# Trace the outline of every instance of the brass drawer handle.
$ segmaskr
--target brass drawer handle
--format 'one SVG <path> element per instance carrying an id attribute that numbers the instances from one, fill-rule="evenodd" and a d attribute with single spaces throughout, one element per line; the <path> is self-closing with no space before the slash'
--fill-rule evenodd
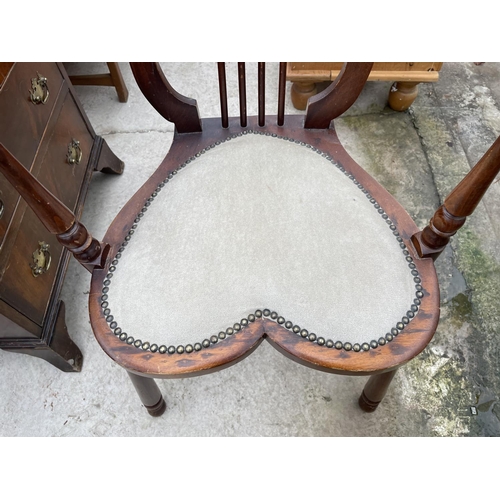
<path id="1" fill-rule="evenodd" d="M 5 210 L 5 207 L 3 202 L 0 198 L 0 219 L 3 215 Z"/>
<path id="2" fill-rule="evenodd" d="M 80 146 L 80 142 L 75 139 L 72 139 L 68 146 L 67 161 L 70 165 L 77 164 L 81 163 L 82 157 L 82 151 Z"/>
<path id="3" fill-rule="evenodd" d="M 33 264 L 30 264 L 30 268 L 32 269 L 32 273 L 35 278 L 42 274 L 48 271 L 50 266 L 51 260 L 51 256 L 48 250 L 50 245 L 42 241 L 39 241 L 39 248 L 33 252 L 32 256 L 33 258 Z"/>
<path id="4" fill-rule="evenodd" d="M 37 105 L 40 104 L 45 104 L 49 96 L 49 92 L 47 82 L 47 78 L 44 77 L 37 72 L 37 78 L 32 78 L 31 83 L 30 97 L 32 102 Z"/>

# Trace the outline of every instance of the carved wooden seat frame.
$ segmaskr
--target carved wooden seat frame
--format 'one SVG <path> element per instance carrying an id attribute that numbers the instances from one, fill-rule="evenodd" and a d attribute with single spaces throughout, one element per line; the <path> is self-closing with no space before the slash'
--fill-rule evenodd
<path id="1" fill-rule="evenodd" d="M 401 205 L 352 159 L 340 143 L 332 121 L 350 107 L 359 95 L 370 72 L 371 63 L 350 63 L 345 65 L 338 78 L 325 91 L 310 99 L 305 115 L 284 116 L 286 62 L 281 64 L 277 116 L 264 116 L 265 63 L 259 63 L 259 116 L 246 117 L 245 63 L 238 63 L 240 91 L 240 117 L 228 118 L 224 63 L 218 64 L 221 104 L 221 118 L 200 119 L 195 101 L 180 95 L 171 87 L 157 63 L 130 63 L 137 83 L 148 100 L 163 117 L 175 123 L 174 139 L 168 154 L 151 177 L 133 196 L 120 212 L 109 228 L 102 242 L 95 240 L 69 210 L 55 198 L 0 144 L 0 170 L 26 200 L 50 232 L 54 234 L 92 274 L 89 302 L 90 319 L 96 339 L 107 354 L 128 372 L 143 404 L 152 416 L 160 416 L 165 410 L 166 404 L 153 378 L 179 378 L 210 373 L 234 364 L 251 354 L 264 339 L 288 357 L 308 367 L 336 374 L 371 376 L 358 401 L 364 411 L 374 411 L 382 400 L 397 369 L 420 353 L 434 336 L 439 318 L 439 287 L 433 262 L 474 209 L 500 169 L 500 138 L 496 141 L 480 161 L 449 196 L 422 232 Z M 361 184 L 366 195 L 378 201 L 401 240 L 401 247 L 418 273 L 415 317 L 384 339 L 372 346 L 326 346 L 292 333 L 286 326 L 263 314 L 247 322 L 238 333 L 205 349 L 169 353 L 146 344 L 134 345 L 135 338 L 129 343 L 111 328 L 112 318 L 106 315 L 102 305 L 106 300 L 107 285 L 124 243 L 151 195 L 188 160 L 218 142 L 248 132 L 271 134 L 308 144 L 338 164 Z"/>

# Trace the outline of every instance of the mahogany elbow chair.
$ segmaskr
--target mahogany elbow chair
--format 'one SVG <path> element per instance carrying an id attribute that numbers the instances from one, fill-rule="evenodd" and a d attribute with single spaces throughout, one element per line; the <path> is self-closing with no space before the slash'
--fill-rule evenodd
<path id="1" fill-rule="evenodd" d="M 83 225 L 0 145 L 0 171 L 18 190 L 45 225 L 92 275 L 89 308 L 94 335 L 105 352 L 128 372 L 142 402 L 151 415 L 160 416 L 167 406 L 153 378 L 174 378 L 200 375 L 233 365 L 254 351 L 264 339 L 289 358 L 312 368 L 337 374 L 371 375 L 358 401 L 363 411 L 375 411 L 398 368 L 419 354 L 434 336 L 439 318 L 439 289 L 434 263 L 454 233 L 463 225 L 500 169 L 500 138 L 443 203 L 422 232 L 400 204 L 350 157 L 339 141 L 332 121 L 349 108 L 359 95 L 371 70 L 371 63 L 348 63 L 326 91 L 310 99 L 305 115 L 284 116 L 285 63 L 280 63 L 277 116 L 264 115 L 264 62 L 258 65 L 259 116 L 246 116 L 245 64 L 238 63 L 240 117 L 228 117 L 225 64 L 218 63 L 221 118 L 200 119 L 195 101 L 175 92 L 157 63 L 131 63 L 133 73 L 142 92 L 158 112 L 176 126 L 171 150 L 148 181 L 134 194 L 110 226 L 101 243 L 92 237 Z"/>

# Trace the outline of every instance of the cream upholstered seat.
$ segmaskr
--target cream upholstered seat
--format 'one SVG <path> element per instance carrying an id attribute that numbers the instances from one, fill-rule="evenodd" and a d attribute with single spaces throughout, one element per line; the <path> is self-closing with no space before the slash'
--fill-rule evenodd
<path id="1" fill-rule="evenodd" d="M 124 341 L 141 349 L 171 353 L 194 352 L 236 335 L 254 318 L 262 315 L 286 326 L 290 331 L 326 347 L 349 350 L 374 349 L 393 339 L 414 316 L 420 279 L 402 238 L 384 210 L 359 182 L 328 155 L 302 142 L 249 129 L 240 135 L 200 151 L 163 182 L 164 186 L 149 198 L 119 252 L 105 285 L 107 298 L 101 305 L 113 331 Z M 158 249 L 154 253 L 146 252 L 145 247 Z"/>

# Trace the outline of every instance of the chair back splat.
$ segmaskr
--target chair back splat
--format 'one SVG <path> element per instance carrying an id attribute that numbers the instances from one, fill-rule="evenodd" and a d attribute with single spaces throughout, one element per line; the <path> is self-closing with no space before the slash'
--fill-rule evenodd
<path id="1" fill-rule="evenodd" d="M 285 115 L 286 63 L 278 63 L 277 115 L 265 115 L 266 64 L 258 63 L 258 115 L 248 117 L 246 63 L 238 63 L 239 114 L 229 117 L 226 63 L 217 63 L 220 117 L 200 118 L 196 101 L 180 94 L 170 85 L 158 63 L 130 63 L 140 90 L 159 114 L 176 126 L 171 149 L 154 173 L 123 207 L 100 242 L 95 240 L 69 210 L 36 180 L 4 147 L 0 145 L 0 170 L 49 229 L 92 274 L 89 302 L 90 321 L 98 343 L 111 358 L 127 371 L 143 403 L 153 417 L 165 412 L 165 402 L 153 379 L 197 376 L 231 366 L 249 355 L 265 340 L 289 358 L 311 368 L 345 375 L 371 375 L 358 402 L 363 411 L 374 411 L 383 398 L 397 368 L 418 355 L 433 338 L 439 319 L 439 287 L 434 261 L 454 233 L 463 225 L 500 169 L 500 138 L 439 208 L 427 227 L 421 231 L 400 203 L 354 161 L 340 143 L 333 121 L 356 101 L 370 73 L 373 63 L 346 63 L 336 80 L 324 91 L 309 100 L 305 115 Z"/>

